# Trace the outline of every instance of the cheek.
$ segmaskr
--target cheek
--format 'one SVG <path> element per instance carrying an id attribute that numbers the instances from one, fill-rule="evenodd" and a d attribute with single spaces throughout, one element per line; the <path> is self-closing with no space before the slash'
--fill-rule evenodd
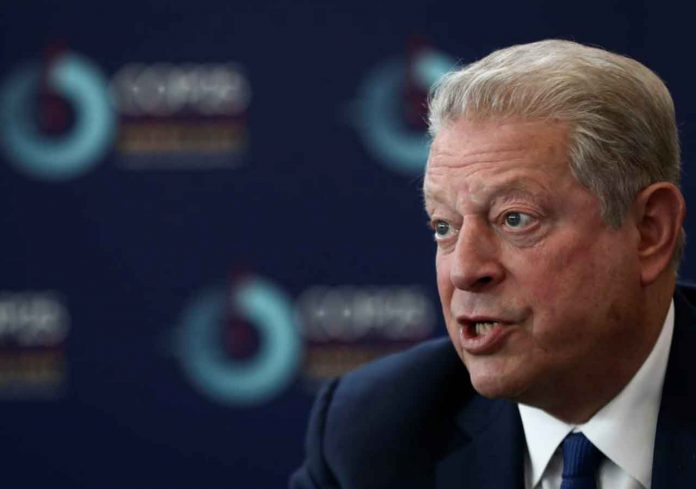
<path id="1" fill-rule="evenodd" d="M 604 245 L 593 237 L 589 239 L 587 235 L 581 235 L 574 233 L 559 238 L 520 257 L 518 261 L 518 278 L 525 283 L 527 290 L 534 291 L 535 299 L 547 301 L 552 305 L 555 297 L 570 295 L 579 296 L 582 292 L 597 291 L 595 285 L 600 286 L 606 281 L 606 276 L 612 272 L 607 266 L 615 262 L 610 256 L 613 251 L 604 249 Z"/>
<path id="2" fill-rule="evenodd" d="M 449 304 L 453 291 L 453 286 L 450 279 L 449 264 L 446 258 L 437 253 L 435 263 L 436 268 L 437 284 L 439 294 L 443 307 Z"/>
<path id="3" fill-rule="evenodd" d="M 537 256 L 526 261 L 526 273 L 519 275 L 521 287 L 534 311 L 533 335 L 539 346 L 548 351 L 562 351 L 584 349 L 587 343 L 596 340 L 595 336 L 601 335 L 601 318 L 612 317 L 612 309 L 616 300 L 623 293 L 617 284 L 615 274 L 616 264 L 622 260 L 615 250 L 607 249 L 599 239 L 593 242 L 577 238 L 567 242 L 565 246 L 557 246 L 553 252 L 541 251 Z"/>
<path id="4" fill-rule="evenodd" d="M 444 258 L 437 256 L 436 261 L 437 287 L 443 316 L 448 333 L 455 345 L 457 344 L 457 336 L 458 334 L 455 322 L 452 318 L 451 313 L 451 304 L 454 291 L 454 287 L 450 279 L 450 275 L 448 261 Z"/>

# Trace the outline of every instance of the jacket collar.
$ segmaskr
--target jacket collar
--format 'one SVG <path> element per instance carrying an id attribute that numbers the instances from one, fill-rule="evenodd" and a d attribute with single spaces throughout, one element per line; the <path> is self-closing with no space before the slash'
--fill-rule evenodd
<path id="1" fill-rule="evenodd" d="M 524 468 L 523 464 L 525 449 L 523 431 L 518 409 L 514 403 L 499 400 L 493 401 L 477 396 L 459 413 L 456 421 L 465 437 L 461 445 L 440 462 L 437 469 L 437 489 L 469 488 L 523 489 Z"/>
<path id="2" fill-rule="evenodd" d="M 658 419 L 653 466 L 652 489 L 680 489 L 693 488 L 696 481 L 696 363 L 694 359 L 696 344 L 696 312 L 685 298 L 685 294 L 693 294 L 694 290 L 680 287 L 675 294 L 675 327 L 667 369 Z"/>

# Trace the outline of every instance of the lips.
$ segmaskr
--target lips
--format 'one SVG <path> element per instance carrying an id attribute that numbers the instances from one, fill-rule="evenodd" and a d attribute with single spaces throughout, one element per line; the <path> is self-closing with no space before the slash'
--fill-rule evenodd
<path id="1" fill-rule="evenodd" d="M 475 318 L 458 318 L 459 327 L 459 338 L 462 349 L 467 352 L 474 355 L 485 355 L 495 353 L 503 346 L 506 339 L 513 330 L 513 323 L 489 317 L 477 317 Z"/>

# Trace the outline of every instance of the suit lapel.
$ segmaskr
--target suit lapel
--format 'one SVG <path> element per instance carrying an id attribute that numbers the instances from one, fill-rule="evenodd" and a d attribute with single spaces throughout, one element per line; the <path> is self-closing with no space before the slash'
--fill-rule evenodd
<path id="1" fill-rule="evenodd" d="M 478 397 L 459 413 L 457 423 L 468 439 L 442 460 L 437 469 L 437 489 L 523 489 L 523 465 L 525 445 L 522 425 L 516 405 L 506 401 L 493 401 Z"/>
<path id="2" fill-rule="evenodd" d="M 684 489 L 696 487 L 696 349 L 696 318 L 694 311 L 678 291 L 675 295 L 675 326 L 664 386 L 657 426 L 652 481 L 652 489 Z"/>

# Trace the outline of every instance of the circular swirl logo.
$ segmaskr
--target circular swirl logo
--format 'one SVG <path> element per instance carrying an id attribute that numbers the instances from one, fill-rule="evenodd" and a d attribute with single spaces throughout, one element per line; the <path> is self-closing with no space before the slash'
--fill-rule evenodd
<path id="1" fill-rule="evenodd" d="M 58 181 L 71 179 L 80 175 L 98 163 L 110 147 L 115 134 L 116 119 L 106 79 L 95 65 L 85 58 L 72 51 L 61 55 L 52 62 L 44 75 L 40 62 L 29 63 L 12 72 L 0 88 L 0 135 L 5 156 L 19 170 L 38 179 Z M 65 133 L 57 135 L 46 134 L 41 128 L 36 116 L 37 100 L 43 86 L 67 102 L 73 114 L 71 125 Z"/>
<path id="2" fill-rule="evenodd" d="M 183 370 L 193 385 L 208 397 L 223 404 L 238 405 L 253 405 L 265 402 L 275 397 L 292 381 L 298 369 L 302 351 L 302 344 L 295 320 L 291 301 L 277 286 L 259 277 L 250 277 L 234 284 L 231 291 L 223 287 L 206 290 L 195 297 L 185 309 L 176 348 Z M 229 335 L 231 318 L 233 323 L 232 329 L 238 333 Z M 255 340 L 249 340 L 250 334 Z"/>
<path id="3" fill-rule="evenodd" d="M 419 88 L 426 92 L 437 80 L 455 65 L 455 61 L 444 54 L 431 50 L 426 50 L 416 55 L 415 59 L 410 64 L 405 58 L 398 58 L 386 62 L 368 74 L 359 90 L 358 117 L 357 128 L 365 146 L 375 157 L 392 169 L 408 175 L 416 175 L 422 172 L 428 155 L 429 139 L 426 133 L 409 128 L 403 116 L 403 101 L 402 97 L 406 84 L 406 75 L 411 68 L 413 81 Z"/>

